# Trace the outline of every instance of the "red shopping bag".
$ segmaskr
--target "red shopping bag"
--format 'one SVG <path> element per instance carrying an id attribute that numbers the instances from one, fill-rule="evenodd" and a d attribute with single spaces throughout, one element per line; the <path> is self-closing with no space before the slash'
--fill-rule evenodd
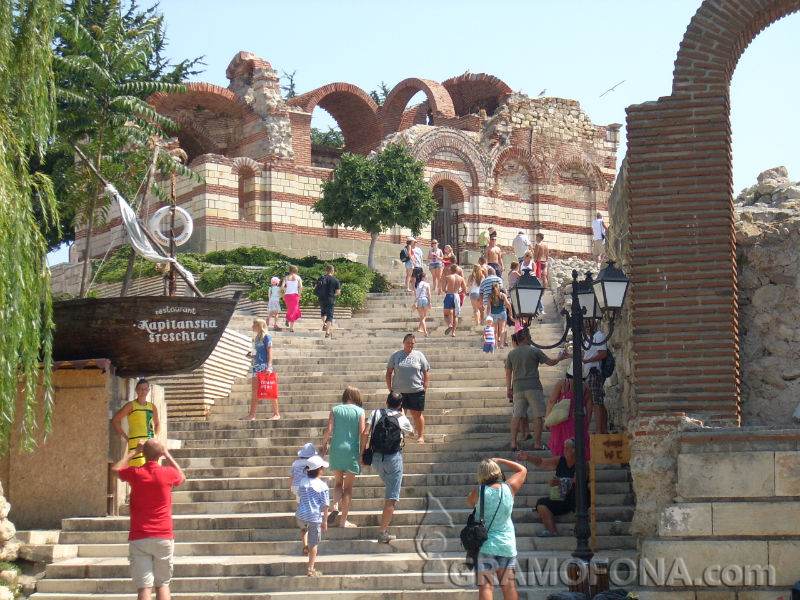
<path id="1" fill-rule="evenodd" d="M 278 384 L 277 375 L 274 371 L 270 372 L 263 371 L 257 373 L 258 381 L 258 388 L 257 399 L 278 399 Z"/>

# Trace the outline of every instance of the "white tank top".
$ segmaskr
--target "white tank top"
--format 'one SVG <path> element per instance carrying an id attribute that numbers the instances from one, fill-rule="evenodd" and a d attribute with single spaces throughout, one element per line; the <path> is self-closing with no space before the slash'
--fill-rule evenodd
<path id="1" fill-rule="evenodd" d="M 297 279 L 293 280 L 288 280 L 287 278 L 286 282 L 285 293 L 288 294 L 298 294 L 298 286 L 299 282 Z"/>

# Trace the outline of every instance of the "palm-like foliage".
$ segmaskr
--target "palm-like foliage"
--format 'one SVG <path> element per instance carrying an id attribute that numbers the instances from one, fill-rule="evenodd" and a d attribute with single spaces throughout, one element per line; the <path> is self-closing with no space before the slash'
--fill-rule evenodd
<path id="1" fill-rule="evenodd" d="M 23 441 L 30 447 L 37 422 L 37 389 L 40 382 L 44 390 L 44 425 L 49 430 L 52 391 L 50 381 L 50 361 L 53 329 L 49 285 L 49 272 L 44 262 L 47 247 L 36 221 L 35 208 L 53 227 L 56 222 L 54 195 L 51 183 L 47 177 L 30 170 L 31 161 L 40 163 L 53 130 L 54 114 L 54 93 L 50 49 L 53 37 L 53 25 L 61 3 L 56 0 L 0 0 L 0 272 L 0 319 L 3 339 L 0 345 L 0 446 L 5 450 L 15 421 L 19 422 Z M 22 416 L 14 414 L 18 389 L 23 397 Z M 44 369 L 40 372 L 40 356 L 44 356 Z"/>
<path id="2" fill-rule="evenodd" d="M 184 90 L 182 85 L 147 80 L 148 65 L 154 53 L 161 30 L 161 20 L 157 17 L 142 19 L 133 28 L 120 9 L 118 0 L 111 0 L 99 23 L 85 24 L 85 3 L 77 2 L 63 12 L 59 21 L 58 32 L 61 41 L 54 55 L 57 86 L 58 116 L 58 141 L 65 146 L 75 143 L 126 197 L 133 199 L 144 180 L 144 175 L 149 163 L 153 140 L 167 137 L 165 131 L 175 130 L 176 126 L 170 119 L 157 113 L 143 98 L 158 91 L 175 92 Z M 59 188 L 66 191 L 73 201 L 77 221 L 87 228 L 81 296 L 85 295 L 89 277 L 89 258 L 92 254 L 92 232 L 97 217 L 105 219 L 109 201 L 100 194 L 99 184 L 94 181 L 84 165 L 73 163 L 61 170 Z M 176 171 L 186 176 L 197 178 L 191 170 L 176 164 L 165 156 L 157 161 L 160 173 Z"/>

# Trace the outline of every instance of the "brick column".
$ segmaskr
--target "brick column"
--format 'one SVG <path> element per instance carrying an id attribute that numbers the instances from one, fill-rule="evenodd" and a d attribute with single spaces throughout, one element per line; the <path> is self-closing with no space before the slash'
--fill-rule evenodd
<path id="1" fill-rule="evenodd" d="M 711 420 L 738 423 L 739 406 L 738 331 L 734 222 L 733 212 L 729 112 L 727 92 L 664 97 L 658 102 L 628 107 L 629 171 L 631 248 L 631 302 L 633 321 L 634 376 L 639 411 L 642 415 L 679 411 Z"/>

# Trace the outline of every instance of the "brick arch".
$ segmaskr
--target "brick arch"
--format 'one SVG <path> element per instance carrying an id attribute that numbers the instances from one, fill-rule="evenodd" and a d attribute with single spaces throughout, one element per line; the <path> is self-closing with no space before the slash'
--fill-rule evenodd
<path id="1" fill-rule="evenodd" d="M 513 146 L 505 149 L 495 158 L 492 170 L 492 178 L 496 182 L 502 174 L 503 170 L 503 164 L 510 159 L 516 159 L 524 166 L 532 183 L 542 182 L 546 180 L 543 167 L 527 150 Z"/>
<path id="2" fill-rule="evenodd" d="M 351 152 L 365 154 L 377 147 L 382 138 L 377 113 L 377 106 L 372 98 L 360 88 L 349 83 L 337 82 L 329 84 L 288 100 L 287 105 L 297 107 L 310 114 L 318 106 L 327 111 L 337 122 L 345 138 L 345 150 Z"/>
<path id="3" fill-rule="evenodd" d="M 605 191 L 607 187 L 606 183 L 598 166 L 581 156 L 575 155 L 560 158 L 552 167 L 547 177 L 547 182 L 552 185 L 563 183 L 561 176 L 562 172 L 567 168 L 572 167 L 576 168 L 583 172 L 590 184 L 590 189 L 594 191 Z"/>
<path id="4" fill-rule="evenodd" d="M 247 157 L 238 157 L 233 160 L 231 172 L 234 174 L 239 174 L 242 169 L 250 169 L 254 174 L 258 174 L 260 172 L 261 168 L 257 162 L 251 158 Z"/>
<path id="5" fill-rule="evenodd" d="M 451 98 L 456 115 L 461 116 L 478 113 L 480 109 L 486 109 L 487 115 L 491 115 L 504 100 L 514 92 L 505 82 L 496 77 L 485 73 L 467 74 L 451 78 L 442 82 L 442 86 L 447 90 Z"/>
<path id="6" fill-rule="evenodd" d="M 760 31 L 784 16 L 800 10 L 800 0 L 705 0 L 690 22 L 677 54 L 671 96 L 627 108 L 628 156 L 627 191 L 630 227 L 629 274 L 634 283 L 629 291 L 634 329 L 631 357 L 637 411 L 644 416 L 679 410 L 713 423 L 740 424 L 738 319 L 736 247 L 734 224 L 729 87 L 733 71 L 745 49 Z"/>
<path id="7" fill-rule="evenodd" d="M 257 118 L 257 116 L 249 106 L 231 90 L 207 83 L 192 82 L 185 84 L 186 89 L 185 93 L 175 93 L 157 92 L 149 96 L 148 101 L 158 113 L 169 115 L 183 109 L 194 109 L 198 107 L 219 112 L 224 112 L 236 117 L 247 118 Z"/>
<path id="8" fill-rule="evenodd" d="M 419 91 L 423 91 L 427 97 L 427 101 L 433 115 L 435 125 L 437 118 L 454 118 L 456 115 L 451 97 L 443 85 L 435 81 L 415 78 L 408 78 L 397 84 L 390 92 L 381 108 L 381 120 L 384 136 L 399 131 L 402 117 L 409 100 Z"/>
<path id="9" fill-rule="evenodd" d="M 195 121 L 185 114 L 181 114 L 172 117 L 178 126 L 177 136 L 179 145 L 187 154 L 187 164 L 191 163 L 197 156 L 208 154 L 222 154 L 223 150 L 207 129 L 202 124 Z"/>
<path id="10" fill-rule="evenodd" d="M 714 92 L 728 94 L 730 81 L 737 63 L 746 48 L 759 33 L 777 20 L 800 10 L 800 0 L 705 0 L 692 19 L 680 45 L 675 65 L 673 81 L 673 94 L 687 93 L 693 96 L 695 92 L 709 93 Z"/>
<path id="11" fill-rule="evenodd" d="M 470 197 L 469 191 L 462 181 L 452 173 L 440 172 L 432 176 L 428 181 L 429 187 L 433 190 L 436 185 L 441 185 L 451 192 L 455 192 L 461 197 L 461 201 L 467 201 Z"/>
<path id="12" fill-rule="evenodd" d="M 420 137 L 411 147 L 411 153 L 425 164 L 437 151 L 444 150 L 451 151 L 460 157 L 464 162 L 469 170 L 473 190 L 476 195 L 479 189 L 485 189 L 487 180 L 487 162 L 479 145 L 470 137 L 459 130 L 447 129 L 437 129 Z"/>

